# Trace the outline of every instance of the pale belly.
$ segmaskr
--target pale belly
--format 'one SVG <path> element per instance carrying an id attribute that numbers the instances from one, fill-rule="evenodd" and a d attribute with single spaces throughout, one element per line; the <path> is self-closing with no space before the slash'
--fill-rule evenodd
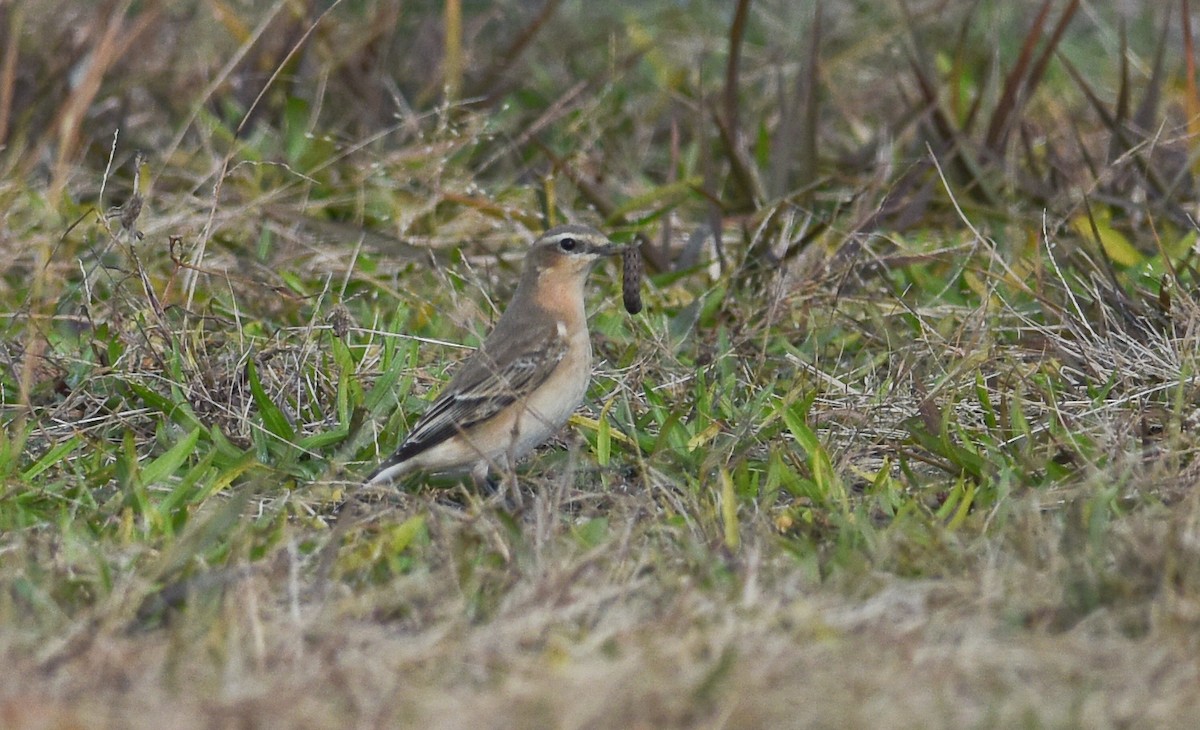
<path id="1" fill-rule="evenodd" d="M 590 342 L 585 338 L 571 348 L 557 370 L 545 384 L 525 400 L 523 409 L 514 409 L 509 418 L 505 419 L 503 437 L 496 440 L 504 446 L 487 453 L 489 462 L 503 465 L 508 458 L 519 459 L 560 431 L 584 399 L 590 381 L 592 356 Z"/>
<path id="2" fill-rule="evenodd" d="M 463 438 L 452 438 L 413 458 L 406 466 L 410 468 L 438 471 L 469 470 L 482 461 L 499 468 L 524 456 L 560 431 L 583 400 L 590 381 L 592 361 L 591 347 L 585 331 L 583 338 L 572 346 L 554 374 L 519 405 L 486 423 L 479 424 L 462 434 Z"/>

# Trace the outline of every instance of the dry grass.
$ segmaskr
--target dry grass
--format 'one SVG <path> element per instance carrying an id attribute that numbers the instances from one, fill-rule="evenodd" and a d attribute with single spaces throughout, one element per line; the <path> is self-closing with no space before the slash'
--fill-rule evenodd
<path id="1" fill-rule="evenodd" d="M 749 544 L 716 585 L 651 557 L 664 555 L 663 539 L 643 520 L 628 519 L 633 534 L 585 553 L 570 549 L 516 559 L 501 569 L 504 593 L 487 617 L 473 617 L 448 568 L 407 576 L 364 595 L 338 586 L 319 599 L 287 576 L 307 573 L 305 566 L 280 565 L 232 584 L 222 597 L 209 596 L 163 629 L 147 632 L 82 624 L 78 634 L 28 652 L 8 650 L 2 706 L 7 726 L 91 727 L 330 726 L 648 727 L 677 726 L 955 727 L 974 726 L 1184 727 L 1197 708 L 1194 616 L 1181 615 L 1168 596 L 1140 603 L 1133 612 L 1150 611 L 1154 616 L 1131 616 L 1129 607 L 1100 608 L 1066 631 L 1051 626 L 1040 600 L 1057 603 L 1054 574 L 1071 572 L 1056 555 L 1038 570 L 995 549 L 977 557 L 969 569 L 936 579 L 902 580 L 883 573 L 856 579 L 841 591 L 799 576 L 792 561 L 765 544 Z M 631 497 L 612 516 L 630 518 Z M 454 523 L 436 525 L 430 532 L 459 529 Z M 1148 520 L 1133 529 L 1157 530 Z M 474 531 L 503 530 L 475 523 Z M 1043 524 L 1033 512 L 1022 519 Z"/>
<path id="2" fill-rule="evenodd" d="M 1196 93 L 1186 1 L 1171 11 L 1076 3 L 912 3 L 868 12 L 831 0 L 818 11 L 765 0 L 720 9 L 657 2 L 634 9 L 335 2 L 318 12 L 301 4 L 77 2 L 0 5 L 0 250 L 0 405 L 0 727 L 1190 727 L 1200 707 L 1200 499 L 1196 494 L 1200 308 L 1194 250 Z M 565 434 L 520 469 L 527 507 L 517 510 L 442 479 L 365 492 L 357 480 L 400 439 L 464 345 L 478 341 L 511 293 L 521 240 L 563 217 L 590 221 L 641 245 L 648 268 L 642 315 L 621 311 L 617 268 L 599 271 L 590 303 L 599 368 L 590 399 Z"/>

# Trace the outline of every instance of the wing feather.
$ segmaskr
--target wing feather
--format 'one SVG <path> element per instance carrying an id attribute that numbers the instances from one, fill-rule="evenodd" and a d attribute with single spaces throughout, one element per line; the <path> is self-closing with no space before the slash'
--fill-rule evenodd
<path id="1" fill-rule="evenodd" d="M 489 347 L 490 341 L 466 361 L 447 387 L 417 422 L 397 451 L 387 462 L 394 465 L 438 444 L 456 434 L 492 417 L 511 404 L 526 397 L 546 381 L 567 352 L 567 342 L 554 325 L 539 333 L 526 333 L 521 342 L 509 342 L 501 346 Z"/>

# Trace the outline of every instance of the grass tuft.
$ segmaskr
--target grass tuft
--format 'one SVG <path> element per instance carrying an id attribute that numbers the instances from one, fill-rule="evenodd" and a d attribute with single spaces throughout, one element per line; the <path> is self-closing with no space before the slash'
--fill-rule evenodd
<path id="1" fill-rule="evenodd" d="M 1200 710 L 1195 639 L 1200 610 L 1197 410 L 1200 303 L 1193 223 L 1196 89 L 1190 9 L 1069 3 L 911 3 L 866 9 L 836 2 L 637 5 L 348 3 L 56 3 L 0 6 L 0 364 L 0 727 L 396 726 L 1182 726 Z M 642 314 L 621 310 L 619 266 L 600 267 L 587 291 L 597 369 L 587 401 L 560 435 L 517 468 L 523 506 L 438 476 L 367 490 L 360 479 L 399 443 L 463 355 L 486 335 L 515 287 L 522 245 L 547 225 L 577 220 L 599 225 L 646 257 Z"/>

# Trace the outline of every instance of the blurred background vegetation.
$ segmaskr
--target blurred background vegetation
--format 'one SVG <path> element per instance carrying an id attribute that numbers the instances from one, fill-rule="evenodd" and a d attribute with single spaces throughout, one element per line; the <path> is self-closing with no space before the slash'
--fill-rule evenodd
<path id="1" fill-rule="evenodd" d="M 132 151 L 147 152 L 153 184 L 169 190 L 212 183 L 211 160 L 230 156 L 287 165 L 291 196 L 364 184 L 372 156 L 412 145 L 416 138 L 464 136 L 445 166 L 482 185 L 506 186 L 558 176 L 580 181 L 586 203 L 615 206 L 650 195 L 647 207 L 670 207 L 690 223 L 711 214 L 776 216 L 797 210 L 844 232 L 900 227 L 946 205 L 945 192 L 928 183 L 935 157 L 966 200 L 1003 215 L 1014 206 L 1042 206 L 1068 217 L 1088 192 L 1129 218 L 1135 207 L 1177 218 L 1190 190 L 1188 131 L 1195 105 L 1186 4 L 900 1 L 867 8 L 853 2 L 663 2 L 595 7 L 563 2 L 129 2 L 4 3 L 6 37 L 0 108 L 5 170 L 83 200 L 97 191 L 83 173 L 107 168 L 115 131 L 122 133 L 114 167 L 127 182 Z M 439 193 L 402 178 L 391 184 L 435 199 Z M 437 216 L 413 221 L 431 230 Z"/>
<path id="2" fill-rule="evenodd" d="M 603 666 L 658 679 L 662 696 L 617 682 L 599 684 L 626 723 L 697 725 L 714 718 L 791 719 L 799 703 L 819 718 L 922 725 L 1082 725 L 1119 714 L 1134 723 L 1194 717 L 1198 536 L 1196 223 L 1200 101 L 1191 3 L 1060 0 L 660 0 L 622 4 L 556 0 L 0 0 L 0 476 L 0 655 L 12 676 L 0 693 L 0 724 L 52 675 L 67 696 L 122 697 L 115 706 L 163 708 L 154 681 L 124 681 L 106 647 L 117 646 L 192 693 L 224 687 L 225 711 L 271 718 L 271 697 L 304 697 L 336 667 L 395 703 L 371 716 L 350 688 L 308 718 L 412 717 L 461 718 L 416 688 L 485 696 L 487 686 L 535 693 L 531 705 L 582 726 L 607 714 L 578 700 Z M 599 370 L 591 396 L 566 438 L 522 472 L 536 505 L 523 514 L 452 488 L 358 496 L 356 478 L 395 443 L 445 377 L 455 342 L 474 343 L 510 293 L 523 240 L 562 220 L 587 221 L 639 246 L 647 265 L 646 312 L 634 319 L 618 311 L 614 271 L 600 271 L 592 298 Z M 906 707 L 915 654 L 936 666 L 922 676 L 943 703 Z M 1005 659 L 1019 651 L 1051 693 L 1035 698 Z M 250 676 L 262 706 L 238 706 L 227 688 Z M 362 652 L 338 631 L 345 621 L 391 654 Z M 859 681 L 892 699 L 879 707 L 845 696 Z M 961 654 L 957 636 L 979 634 L 987 651 Z M 186 702 L 171 709 L 181 726 L 205 715 Z M 505 706 L 517 726 L 539 717 Z"/>

